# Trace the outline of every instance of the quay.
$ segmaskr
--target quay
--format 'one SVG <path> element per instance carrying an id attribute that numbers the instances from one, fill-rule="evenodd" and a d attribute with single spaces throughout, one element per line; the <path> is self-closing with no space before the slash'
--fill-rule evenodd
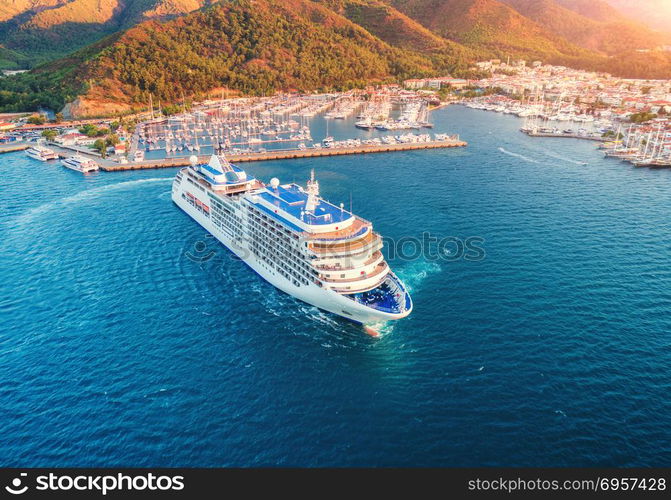
<path id="1" fill-rule="evenodd" d="M 31 146 L 29 144 L 17 142 L 13 144 L 6 144 L 0 145 L 0 154 L 9 153 L 18 151 L 22 151 L 27 149 Z"/>
<path id="2" fill-rule="evenodd" d="M 364 145 L 351 147 L 296 150 L 279 150 L 254 153 L 235 154 L 227 153 L 227 159 L 233 163 L 321 157 L 371 153 L 377 153 L 444 148 L 463 147 L 468 144 L 464 141 L 453 139 L 448 140 L 414 143 L 371 145 Z M 186 166 L 190 164 L 188 157 L 179 157 L 154 160 L 148 160 L 123 164 L 99 161 L 100 168 L 105 171 L 122 171 L 144 169 L 153 169 Z M 199 161 L 206 162 L 209 155 L 199 156 Z"/>
<path id="3" fill-rule="evenodd" d="M 530 131 L 522 130 L 522 132 L 531 137 L 539 137 L 562 138 L 569 138 L 589 140 L 600 142 L 606 142 L 613 139 L 605 138 L 598 136 L 591 136 L 576 134 L 559 133 L 547 132 L 534 132 Z"/>

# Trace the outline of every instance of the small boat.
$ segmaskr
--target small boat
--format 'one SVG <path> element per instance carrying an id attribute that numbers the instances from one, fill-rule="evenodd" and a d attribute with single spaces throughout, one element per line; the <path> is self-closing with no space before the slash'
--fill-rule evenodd
<path id="1" fill-rule="evenodd" d="M 99 165 L 93 160 L 77 154 L 73 156 L 62 160 L 62 164 L 67 168 L 83 173 L 85 173 L 99 170 Z"/>
<path id="2" fill-rule="evenodd" d="M 46 161 L 58 159 L 58 155 L 51 149 L 39 145 L 31 147 L 26 150 L 26 154 L 31 158 L 41 161 Z"/>
<path id="3" fill-rule="evenodd" d="M 367 117 L 361 120 L 360 120 L 355 123 L 355 127 L 358 128 L 366 130 L 370 130 L 370 129 L 374 128 L 371 117 Z"/>

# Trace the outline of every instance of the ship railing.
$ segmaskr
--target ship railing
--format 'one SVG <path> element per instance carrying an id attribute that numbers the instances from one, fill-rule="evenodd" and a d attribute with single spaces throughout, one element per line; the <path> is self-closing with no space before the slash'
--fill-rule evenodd
<path id="1" fill-rule="evenodd" d="M 356 269 L 362 267 L 368 266 L 383 258 L 383 254 L 379 251 L 374 252 L 371 257 L 364 262 L 346 266 L 347 267 L 332 265 L 333 266 L 316 264 L 312 267 L 320 271 L 346 271 Z"/>
<path id="2" fill-rule="evenodd" d="M 314 242 L 320 241 L 334 241 L 355 239 L 365 235 L 368 231 L 372 230 L 372 226 L 363 222 L 359 223 L 355 222 L 356 227 L 354 232 L 350 232 L 351 228 L 350 227 L 327 233 L 308 233 L 308 239 Z"/>
<path id="3" fill-rule="evenodd" d="M 406 308 L 406 301 L 405 299 L 406 295 L 406 291 L 401 287 L 397 277 L 393 273 L 389 273 L 387 277 L 386 281 L 394 297 L 399 297 L 403 299 L 398 301 L 398 305 L 400 312 L 405 312 Z"/>
<path id="4" fill-rule="evenodd" d="M 405 297 L 396 289 L 389 287 L 389 289 L 385 291 L 379 290 L 380 296 L 378 297 L 371 297 L 371 300 L 366 300 L 360 296 L 360 293 L 370 293 L 375 291 L 375 288 L 367 291 L 346 295 L 345 296 L 357 303 L 376 310 L 393 314 L 397 314 L 405 312 Z M 389 280 L 385 280 L 381 283 L 385 283 L 389 284 Z"/>
<path id="5" fill-rule="evenodd" d="M 311 242 L 308 247 L 309 250 L 320 257 L 327 256 L 337 256 L 361 252 L 376 245 L 382 246 L 382 241 L 380 235 L 372 231 L 363 237 L 365 238 L 351 241 L 345 240 L 342 244 L 335 242 L 325 244 L 313 243 Z"/>
<path id="6" fill-rule="evenodd" d="M 353 278 L 328 278 L 320 275 L 320 279 L 325 283 L 341 284 L 344 283 L 354 283 L 368 280 L 377 276 L 388 270 L 388 266 L 385 262 L 381 262 L 375 267 L 373 271 Z"/>

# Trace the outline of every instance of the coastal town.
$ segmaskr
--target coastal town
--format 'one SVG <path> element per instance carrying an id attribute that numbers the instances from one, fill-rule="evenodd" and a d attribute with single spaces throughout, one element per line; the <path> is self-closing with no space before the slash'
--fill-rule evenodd
<path id="1" fill-rule="evenodd" d="M 192 103 L 186 101 L 166 106 L 150 101 L 145 111 L 139 114 L 86 120 L 69 120 L 59 114 L 48 113 L 3 115 L 0 125 L 0 151 L 28 150 L 30 155 L 38 159 L 60 158 L 80 166 L 83 162 L 91 169 L 118 170 L 183 165 L 193 155 L 224 153 L 238 161 L 323 156 L 466 145 L 457 135 L 432 131 L 431 111 L 441 106 L 458 104 L 485 111 L 514 115 L 521 118 L 519 131 L 530 136 L 596 140 L 606 156 L 631 162 L 634 166 L 671 167 L 671 82 L 664 80 L 637 80 L 543 64 L 539 61 L 503 61 L 494 59 L 477 63 L 476 68 L 483 77 L 474 81 L 447 77 L 405 80 L 401 85 L 385 85 L 339 93 L 317 94 L 282 93 L 269 97 L 238 97 Z M 348 138 L 335 138 L 329 130 L 329 123 L 345 123 L 354 130 L 376 132 L 368 137 L 355 134 Z M 311 126 L 316 120 L 324 120 L 326 126 L 322 136 L 316 138 Z"/>

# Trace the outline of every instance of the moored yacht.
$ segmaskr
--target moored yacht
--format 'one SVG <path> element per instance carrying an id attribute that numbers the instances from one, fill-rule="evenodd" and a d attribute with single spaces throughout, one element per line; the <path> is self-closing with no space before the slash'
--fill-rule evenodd
<path id="1" fill-rule="evenodd" d="M 41 161 L 46 161 L 58 159 L 58 155 L 51 149 L 40 145 L 36 145 L 31 147 L 26 150 L 26 154 L 31 158 Z"/>
<path id="2" fill-rule="evenodd" d="M 99 170 L 99 166 L 94 160 L 90 159 L 78 154 L 77 154 L 63 160 L 62 159 L 62 164 L 67 168 L 83 173 L 85 173 Z"/>

